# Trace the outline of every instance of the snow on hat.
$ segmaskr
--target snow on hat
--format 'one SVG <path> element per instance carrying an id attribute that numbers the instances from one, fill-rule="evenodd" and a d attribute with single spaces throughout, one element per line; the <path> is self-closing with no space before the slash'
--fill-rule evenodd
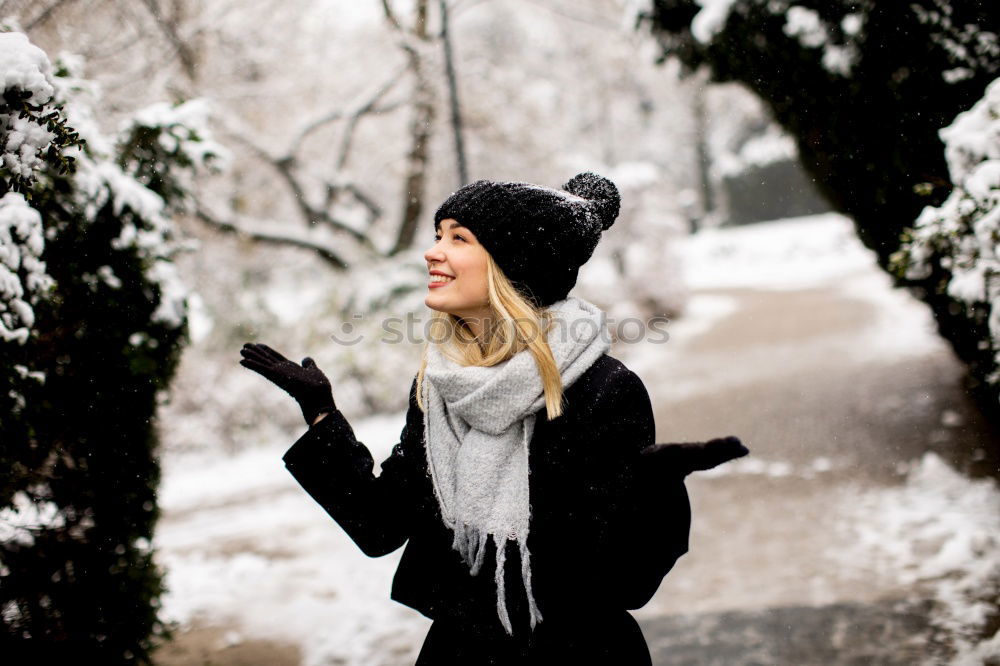
<path id="1" fill-rule="evenodd" d="M 472 231 L 507 276 L 524 295 L 542 307 L 564 299 L 577 280 L 578 270 L 592 255 L 603 232 L 613 224 L 620 211 L 620 196 L 617 188 L 610 180 L 593 173 L 580 173 L 557 190 L 529 183 L 480 180 L 463 186 L 442 203 L 435 215 L 435 229 L 446 219 L 454 219 Z"/>

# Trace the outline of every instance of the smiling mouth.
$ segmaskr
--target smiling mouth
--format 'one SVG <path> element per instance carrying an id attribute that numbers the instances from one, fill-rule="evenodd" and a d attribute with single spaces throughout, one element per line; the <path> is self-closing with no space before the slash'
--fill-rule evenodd
<path id="1" fill-rule="evenodd" d="M 450 283 L 454 281 L 455 278 L 438 275 L 432 275 L 428 287 L 436 287 L 443 286 Z"/>

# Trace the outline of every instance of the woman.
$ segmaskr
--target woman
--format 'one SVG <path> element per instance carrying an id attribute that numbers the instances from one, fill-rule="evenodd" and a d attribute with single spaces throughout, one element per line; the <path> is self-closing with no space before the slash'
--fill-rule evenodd
<path id="1" fill-rule="evenodd" d="M 587 301 L 567 295 L 603 233 L 617 218 L 620 200 L 616 187 L 607 179 L 588 173 L 576 176 L 559 190 L 523 183 L 477 181 L 458 190 L 435 213 L 435 244 L 424 254 L 430 276 L 425 304 L 435 312 L 421 367 L 411 385 L 409 408 L 399 442 L 376 478 L 371 455 L 336 407 L 328 380 L 308 357 L 299 366 L 263 344 L 245 344 L 241 363 L 275 382 L 298 400 L 310 429 L 283 456 L 288 470 L 369 556 L 382 556 L 407 543 L 393 582 L 391 597 L 434 620 L 416 664 L 500 664 L 567 663 L 650 664 L 650 655 L 639 627 L 627 611 L 649 588 L 650 572 L 638 564 L 633 491 L 641 452 L 654 444 L 654 419 L 648 394 L 639 377 L 610 355 L 604 313 Z"/>

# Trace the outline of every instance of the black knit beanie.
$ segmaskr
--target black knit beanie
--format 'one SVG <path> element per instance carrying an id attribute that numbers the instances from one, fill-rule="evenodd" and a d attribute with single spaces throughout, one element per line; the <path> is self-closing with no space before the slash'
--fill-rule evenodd
<path id="1" fill-rule="evenodd" d="M 576 175 L 559 190 L 523 182 L 501 182 L 480 180 L 464 186 L 452 194 L 438 209 L 435 215 L 435 229 L 443 219 L 454 219 L 471 230 L 517 289 L 541 308 L 566 298 L 576 282 L 579 268 L 591 257 L 603 231 L 613 224 L 620 210 L 620 196 L 617 188 L 610 180 L 589 172 Z"/>

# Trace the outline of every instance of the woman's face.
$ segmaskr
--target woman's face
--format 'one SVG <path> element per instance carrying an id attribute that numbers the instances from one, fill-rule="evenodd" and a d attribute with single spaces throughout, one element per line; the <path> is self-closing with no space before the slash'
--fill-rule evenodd
<path id="1" fill-rule="evenodd" d="M 487 251 L 476 239 L 470 230 L 462 226 L 455 219 L 443 219 L 435 232 L 435 243 L 425 254 L 429 272 L 428 293 L 424 303 L 432 309 L 452 314 L 467 320 L 476 319 L 469 324 L 478 330 L 475 322 L 482 322 L 489 315 L 487 280 Z"/>

